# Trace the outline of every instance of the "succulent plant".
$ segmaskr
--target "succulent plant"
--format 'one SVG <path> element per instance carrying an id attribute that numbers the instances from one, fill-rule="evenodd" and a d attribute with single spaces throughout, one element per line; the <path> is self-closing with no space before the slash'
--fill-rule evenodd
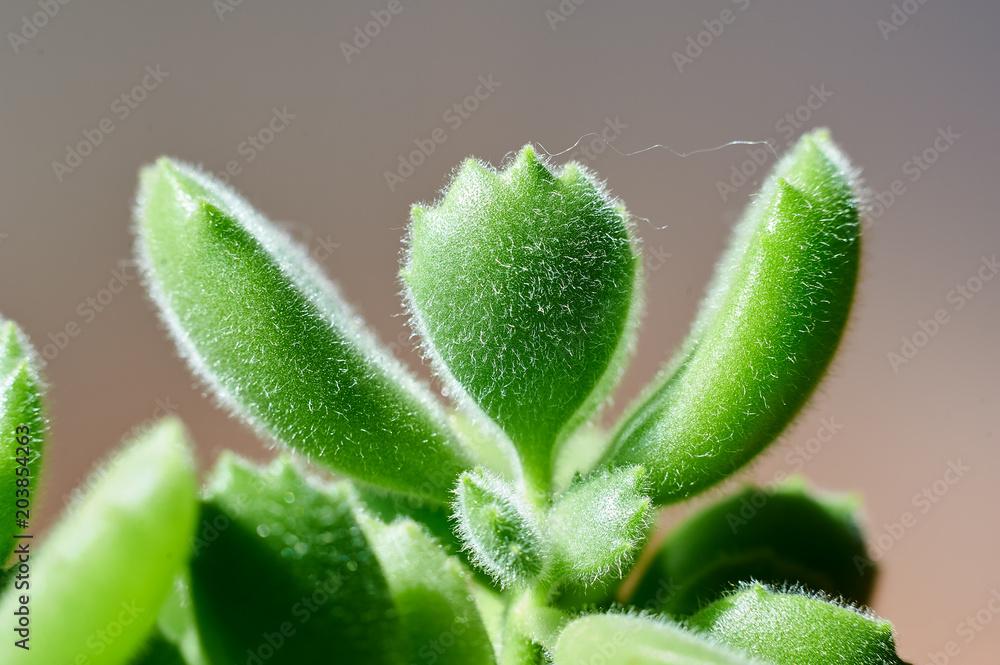
<path id="1" fill-rule="evenodd" d="M 425 356 L 453 400 L 448 404 L 383 348 L 306 253 L 234 191 L 199 169 L 166 157 L 143 170 L 135 210 L 138 257 L 147 287 L 180 354 L 221 405 L 283 451 L 265 467 L 226 452 L 199 493 L 190 444 L 180 421 L 170 418 L 137 435 L 32 555 L 30 650 L 15 649 L 5 663 L 248 665 L 336 662 L 434 665 L 625 663 L 898 665 L 892 627 L 866 610 L 874 579 L 855 498 L 816 492 L 798 478 L 765 490 L 749 487 L 706 506 L 652 545 L 658 507 L 688 499 L 730 477 L 780 436 L 807 402 L 834 356 L 850 314 L 859 269 L 862 207 L 855 171 L 824 130 L 805 135 L 774 168 L 737 227 L 685 343 L 612 428 L 604 430 L 599 421 L 633 350 L 642 308 L 642 250 L 628 212 L 592 171 L 574 162 L 556 168 L 528 145 L 502 171 L 470 158 L 458 168 L 437 203 L 413 206 L 401 270 L 405 304 Z M 10 450 L 31 449 L 0 461 L 1 529 L 14 524 L 12 486 L 32 494 L 45 427 L 42 380 L 27 338 L 11 323 L 0 326 L 0 417 Z M 15 558 L 0 605 L 8 618 L 22 606 Z"/>

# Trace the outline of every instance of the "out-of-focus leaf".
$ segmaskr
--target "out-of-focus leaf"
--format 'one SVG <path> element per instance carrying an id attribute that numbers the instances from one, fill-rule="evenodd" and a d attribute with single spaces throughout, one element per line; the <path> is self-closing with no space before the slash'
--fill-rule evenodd
<path id="1" fill-rule="evenodd" d="M 16 545 L 15 535 L 24 531 L 31 523 L 42 466 L 41 461 L 47 433 L 47 423 L 43 401 L 45 386 L 40 374 L 40 361 L 28 338 L 15 323 L 0 318 L 0 570 L 4 567 Z"/>
<path id="2" fill-rule="evenodd" d="M 89 665 L 122 665 L 136 654 L 154 626 L 159 608 L 169 593 L 172 582 L 187 560 L 196 512 L 196 479 L 192 454 L 181 422 L 172 418 L 161 421 L 127 445 L 102 474 L 88 483 L 93 489 L 65 515 L 36 552 L 32 543 L 28 587 L 9 586 L 0 603 L 0 616 L 13 617 L 24 595 L 29 598 L 31 636 L 28 651 L 4 643 L 3 665 L 23 665 L 79 663 L 81 658 Z"/>
<path id="3" fill-rule="evenodd" d="M 659 548 L 655 559 L 644 574 L 631 599 L 640 608 L 680 615 L 692 614 L 701 606 L 736 588 L 740 582 L 752 580 L 779 585 L 797 584 L 860 604 L 868 603 L 875 577 L 875 565 L 868 560 L 858 516 L 858 501 L 854 496 L 809 492 L 801 480 L 793 480 L 768 491 L 750 486 L 703 509 L 676 527 Z"/>
<path id="4" fill-rule="evenodd" d="M 495 662 L 493 648 L 472 594 L 472 578 L 458 560 L 449 556 L 436 541 L 412 520 L 402 519 L 388 525 L 370 517 L 361 516 L 360 523 L 379 561 L 398 610 L 400 620 L 409 643 L 408 663 L 435 663 L 439 665 L 488 665 Z"/>
<path id="5" fill-rule="evenodd" d="M 348 486 L 323 487 L 302 475 L 285 459 L 261 470 L 229 454 L 219 460 L 202 504 L 201 523 L 215 526 L 217 537 L 198 544 L 191 565 L 191 591 L 201 639 L 213 665 L 240 665 L 255 658 L 272 665 L 326 662 L 335 655 L 344 662 L 401 665 L 404 650 L 398 614 L 381 567 L 354 515 Z"/>
<path id="6" fill-rule="evenodd" d="M 555 648 L 553 665 L 579 665 L 585 663 L 603 663 L 619 665 L 742 665 L 761 664 L 725 647 L 708 637 L 691 632 L 677 625 L 649 617 L 618 614 L 588 615 L 572 622 L 562 631 Z"/>

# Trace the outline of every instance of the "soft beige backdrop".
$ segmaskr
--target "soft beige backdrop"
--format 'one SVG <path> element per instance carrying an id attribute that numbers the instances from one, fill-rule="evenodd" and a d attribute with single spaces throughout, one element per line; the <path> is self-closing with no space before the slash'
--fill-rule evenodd
<path id="1" fill-rule="evenodd" d="M 749 474 L 766 482 L 776 471 L 800 468 L 821 486 L 863 492 L 884 568 L 874 608 L 896 622 L 902 654 L 920 664 L 954 640 L 952 663 L 995 663 L 1000 646 L 1000 623 L 988 606 L 992 594 L 1000 595 L 1000 454 L 998 450 L 1000 278 L 966 297 L 949 291 L 975 277 L 982 261 L 1000 253 L 997 207 L 1000 6 L 994 0 L 787 2 L 773 0 L 460 2 L 402 0 L 375 37 L 347 57 L 343 46 L 390 2 L 338 3 L 247 0 L 71 1 L 48 19 L 34 0 L 2 3 L 0 171 L 0 312 L 21 322 L 39 346 L 59 339 L 67 325 L 78 331 L 63 348 L 49 347 L 54 433 L 48 458 L 47 503 L 35 527 L 48 525 L 89 470 L 134 425 L 169 407 L 189 423 L 207 466 L 223 446 L 265 456 L 252 435 L 212 406 L 175 356 L 130 268 L 130 207 L 138 167 L 164 152 L 221 171 L 234 161 L 232 183 L 313 249 L 352 302 L 412 366 L 420 366 L 406 335 L 395 281 L 401 238 L 410 202 L 433 199 L 451 167 L 470 153 L 495 162 L 530 140 L 558 153 L 595 131 L 624 154 L 662 143 L 683 154 L 732 142 L 773 139 L 780 148 L 806 128 L 827 124 L 876 190 L 897 192 L 869 230 L 858 307 L 842 353 L 809 411 Z M 750 155 L 744 144 L 682 157 L 660 147 L 628 158 L 607 150 L 583 155 L 636 214 L 650 259 L 645 328 L 617 407 L 633 396 L 682 337 L 733 221 L 767 165 L 722 197 L 720 187 Z M 439 127 L 447 139 L 392 191 L 384 175 Z M 948 318 L 907 363 L 893 367 L 887 357 L 941 308 Z M 67 146 L 100 138 L 97 146 L 67 173 Z M 490 82 L 464 117 L 450 108 L 476 92 L 481 77 Z M 259 150 L 244 141 L 273 123 L 273 140 Z M 838 426 L 828 443 L 812 442 L 826 417 Z M 968 468 L 954 484 L 940 483 L 951 463 Z M 117 269 L 127 283 L 118 295 L 105 292 Z M 979 611 L 978 631 L 958 626 Z M 909 512 L 908 528 L 890 530 Z M 935 502 L 916 497 L 928 487 Z"/>

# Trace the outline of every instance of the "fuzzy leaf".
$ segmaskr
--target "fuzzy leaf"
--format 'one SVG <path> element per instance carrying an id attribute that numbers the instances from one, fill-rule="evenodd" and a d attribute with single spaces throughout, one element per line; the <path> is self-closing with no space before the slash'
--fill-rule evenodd
<path id="1" fill-rule="evenodd" d="M 639 467 L 632 467 L 593 475 L 574 484 L 556 500 L 549 516 L 547 525 L 553 545 L 557 573 L 585 584 L 591 584 L 621 579 L 628 570 L 648 536 L 653 519 L 653 509 L 650 499 L 644 494 L 645 472 Z"/>
<path id="2" fill-rule="evenodd" d="M 545 567 L 547 557 L 546 548 L 537 520 L 530 507 L 511 485 L 481 467 L 461 475 L 456 490 L 455 510 L 459 533 L 474 562 L 504 586 L 527 582 L 537 577 Z"/>
<path id="3" fill-rule="evenodd" d="M 415 329 L 422 335 L 426 351 L 455 394 L 472 401 L 501 426 L 517 448 L 530 483 L 537 490 L 548 489 L 554 446 L 596 411 L 620 376 L 633 339 L 641 290 L 637 283 L 641 273 L 626 210 L 610 197 L 595 176 L 574 162 L 553 173 L 528 145 L 507 169 L 499 173 L 470 157 L 456 173 L 442 200 L 433 207 L 414 206 L 407 255 L 401 272 Z"/>
<path id="4" fill-rule="evenodd" d="M 354 517 L 347 485 L 325 488 L 302 476 L 284 459 L 260 470 L 228 453 L 219 462 L 202 503 L 201 524 L 214 526 L 218 535 L 197 543 L 191 566 L 191 591 L 201 640 L 213 664 L 246 663 L 252 654 L 271 665 L 325 662 L 335 653 L 342 662 L 400 665 L 404 648 L 398 637 L 400 627 L 396 609 L 379 563 Z"/>
<path id="5" fill-rule="evenodd" d="M 756 663 L 702 635 L 692 633 L 679 626 L 649 617 L 617 614 L 585 616 L 572 622 L 562 631 L 554 651 L 553 665 L 579 665 L 585 663 L 613 663 L 617 665 L 750 665 Z"/>
<path id="6" fill-rule="evenodd" d="M 852 188 L 852 169 L 824 130 L 806 135 L 776 167 L 735 232 L 732 245 L 721 263 L 688 339 L 662 380 L 650 389 L 619 428 L 608 459 L 613 466 L 640 464 L 646 468 L 660 503 L 681 500 L 730 475 L 776 438 L 802 407 L 824 373 L 838 345 L 850 311 L 858 269 L 860 241 L 858 202 Z"/>
<path id="7" fill-rule="evenodd" d="M 171 418 L 161 421 L 131 443 L 111 463 L 104 474 L 95 478 L 92 490 L 64 516 L 36 553 L 31 547 L 30 594 L 31 637 L 29 652 L 4 643 L 4 665 L 34 665 L 40 663 L 79 663 L 82 656 L 88 665 L 120 665 L 127 662 L 141 647 L 156 622 L 158 609 L 170 591 L 172 582 L 188 558 L 196 511 L 196 478 L 192 454 L 181 422 Z M 23 592 L 10 587 L 0 601 L 0 614 L 11 618 Z"/>
<path id="8" fill-rule="evenodd" d="M 314 262 L 238 195 L 206 173 L 166 158 L 143 170 L 136 211 L 139 255 L 148 286 L 167 326 L 195 373 L 208 382 L 221 402 L 261 432 L 339 472 L 384 487 L 445 502 L 458 474 L 471 465 L 432 397 L 364 329 Z"/>
<path id="9" fill-rule="evenodd" d="M 472 597 L 471 577 L 458 560 L 447 555 L 440 545 L 416 523 L 408 519 L 400 519 L 389 526 L 370 517 L 361 516 L 359 521 L 380 563 L 396 605 L 409 645 L 408 663 L 433 662 L 443 665 L 488 665 L 495 662 L 491 641 Z"/>
<path id="10" fill-rule="evenodd" d="M 0 510 L 0 570 L 4 567 L 15 547 L 15 535 L 24 531 L 24 527 L 18 525 L 19 518 L 30 524 L 42 468 L 41 463 L 47 431 L 47 423 L 43 401 L 45 388 L 40 372 L 38 357 L 28 339 L 16 324 L 0 317 L 0 438 Z"/>
<path id="11" fill-rule="evenodd" d="M 688 615 L 736 587 L 742 581 L 753 580 L 780 585 L 797 584 L 860 604 L 868 603 L 874 580 L 875 565 L 868 562 L 864 540 L 859 524 L 857 499 L 853 497 L 809 492 L 801 481 L 794 479 L 768 492 L 751 486 L 705 508 L 676 527 L 659 548 L 656 558 L 644 574 L 630 602 L 640 607 L 677 615 Z M 859 558 L 867 564 L 858 567 Z"/>
<path id="12" fill-rule="evenodd" d="M 862 611 L 798 592 L 782 592 L 754 583 L 706 607 L 690 618 L 688 622 L 692 627 L 704 630 L 721 642 L 757 658 L 765 659 L 777 665 L 897 665 L 901 662 L 896 653 L 892 627 L 889 623 Z"/>

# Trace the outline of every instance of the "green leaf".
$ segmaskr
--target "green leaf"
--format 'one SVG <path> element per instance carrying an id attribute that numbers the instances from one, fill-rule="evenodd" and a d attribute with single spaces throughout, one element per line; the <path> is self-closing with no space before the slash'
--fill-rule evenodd
<path id="1" fill-rule="evenodd" d="M 757 583 L 746 586 L 737 592 L 713 603 L 692 616 L 688 623 L 693 627 L 702 629 L 721 642 L 757 658 L 765 659 L 777 665 L 895 665 L 901 662 L 897 657 L 891 624 L 868 613 L 798 592 L 779 592 Z"/>
<path id="2" fill-rule="evenodd" d="M 158 629 L 154 629 L 153 633 L 148 639 L 138 656 L 129 661 L 129 665 L 188 665 L 177 646 L 165 638 Z"/>
<path id="3" fill-rule="evenodd" d="M 650 617 L 618 614 L 585 616 L 572 622 L 562 631 L 554 651 L 553 665 L 579 665 L 585 663 L 604 663 L 620 665 L 752 665 L 750 660 L 720 645 L 710 638 L 686 630 L 680 626 Z"/>
<path id="4" fill-rule="evenodd" d="M 42 467 L 41 463 L 47 432 L 47 421 L 43 402 L 45 385 L 40 375 L 40 362 L 27 337 L 16 324 L 0 317 L 0 438 L 0 537 L 0 570 L 4 567 L 16 545 L 15 535 L 26 531 L 19 519 L 30 525 Z"/>
<path id="5" fill-rule="evenodd" d="M 525 474 L 534 491 L 548 490 L 554 446 L 586 420 L 605 399 L 620 376 L 634 336 L 639 307 L 641 270 L 626 210 L 609 197 L 602 184 L 582 166 L 572 163 L 553 173 L 528 145 L 507 169 L 499 173 L 470 157 L 456 173 L 442 200 L 433 207 L 414 206 L 405 265 L 401 271 L 414 324 L 436 368 L 463 403 L 474 402 L 508 434 L 522 458 Z"/>
<path id="6" fill-rule="evenodd" d="M 78 663 L 82 657 L 88 665 L 119 665 L 127 662 L 139 650 L 156 622 L 158 610 L 170 591 L 173 579 L 187 561 L 196 512 L 196 478 L 191 449 L 180 421 L 168 417 L 129 444 L 91 484 L 93 489 L 63 517 L 36 553 L 32 542 L 28 590 L 8 589 L 0 602 L 1 616 L 12 617 L 24 593 L 30 596 L 31 637 L 28 651 L 6 645 L 5 665 L 33 665 L 39 663 Z"/>
<path id="7" fill-rule="evenodd" d="M 150 291 L 181 352 L 196 373 L 209 384 L 221 402 L 263 434 L 339 472 L 370 483 L 445 503 L 458 473 L 472 465 L 430 393 L 378 346 L 307 254 L 295 246 L 248 203 L 211 176 L 189 166 L 163 158 L 143 171 L 136 210 L 139 257 Z"/>
<path id="8" fill-rule="evenodd" d="M 639 466 L 595 474 L 588 478 L 579 480 L 555 501 L 548 518 L 547 526 L 553 546 L 556 574 L 588 585 L 621 579 L 627 572 L 647 538 L 653 521 L 653 508 L 650 500 L 645 494 L 645 473 Z"/>
<path id="9" fill-rule="evenodd" d="M 472 595 L 472 579 L 457 559 L 450 557 L 434 539 L 412 520 L 402 519 L 388 525 L 370 517 L 362 516 L 359 521 L 380 563 L 393 597 L 410 646 L 407 663 L 433 662 L 442 665 L 487 665 L 495 662 L 493 647 Z"/>
<path id="10" fill-rule="evenodd" d="M 190 593 L 190 570 L 186 568 L 175 580 L 172 592 L 164 602 L 160 609 L 157 627 L 161 634 L 179 649 L 188 665 L 211 665 L 205 653 L 198 630 L 193 604 Z M 217 533 L 213 525 L 203 523 L 200 526 L 200 533 L 196 533 L 195 549 L 204 543 L 198 539 L 202 536 L 214 537 Z"/>
<path id="11" fill-rule="evenodd" d="M 355 494 L 369 514 L 387 524 L 399 519 L 409 518 L 421 524 L 447 549 L 449 554 L 462 552 L 463 542 L 453 529 L 454 525 L 449 507 L 423 501 L 418 498 L 385 491 L 369 485 L 357 484 L 354 488 Z"/>
<path id="12" fill-rule="evenodd" d="M 722 261 L 686 343 L 662 379 L 652 386 L 619 426 L 608 462 L 615 466 L 641 464 L 650 475 L 658 502 L 667 503 L 686 498 L 732 474 L 776 438 L 803 406 L 824 373 L 838 345 L 850 311 L 858 269 L 861 231 L 851 168 L 824 130 L 805 135 L 776 167 L 735 232 L 730 249 Z"/>
<path id="13" fill-rule="evenodd" d="M 858 501 L 854 496 L 813 493 L 797 478 L 768 491 L 750 486 L 703 509 L 676 527 L 659 548 L 655 559 L 643 576 L 630 602 L 642 608 L 677 615 L 688 615 L 747 580 L 777 584 L 794 583 L 860 604 L 868 603 L 875 577 L 875 565 L 868 560 L 858 516 Z M 859 558 L 866 564 L 857 566 Z"/>
<path id="14" fill-rule="evenodd" d="M 349 489 L 345 484 L 325 488 L 300 474 L 287 460 L 277 460 L 267 469 L 258 469 L 228 452 L 220 459 L 202 504 L 200 524 L 215 527 L 214 539 L 207 534 L 197 542 L 191 566 L 191 591 L 200 635 L 212 665 L 241 665 L 256 658 L 271 665 L 325 662 L 334 654 L 345 662 L 399 665 L 402 661 L 399 618 L 379 562 L 354 517 Z"/>
<path id="15" fill-rule="evenodd" d="M 459 533 L 473 561 L 504 587 L 533 580 L 541 574 L 547 563 L 546 545 L 541 533 L 539 521 L 529 505 L 513 486 L 482 468 L 478 468 L 470 472 L 463 473 L 458 482 L 456 493 L 455 511 Z"/>

